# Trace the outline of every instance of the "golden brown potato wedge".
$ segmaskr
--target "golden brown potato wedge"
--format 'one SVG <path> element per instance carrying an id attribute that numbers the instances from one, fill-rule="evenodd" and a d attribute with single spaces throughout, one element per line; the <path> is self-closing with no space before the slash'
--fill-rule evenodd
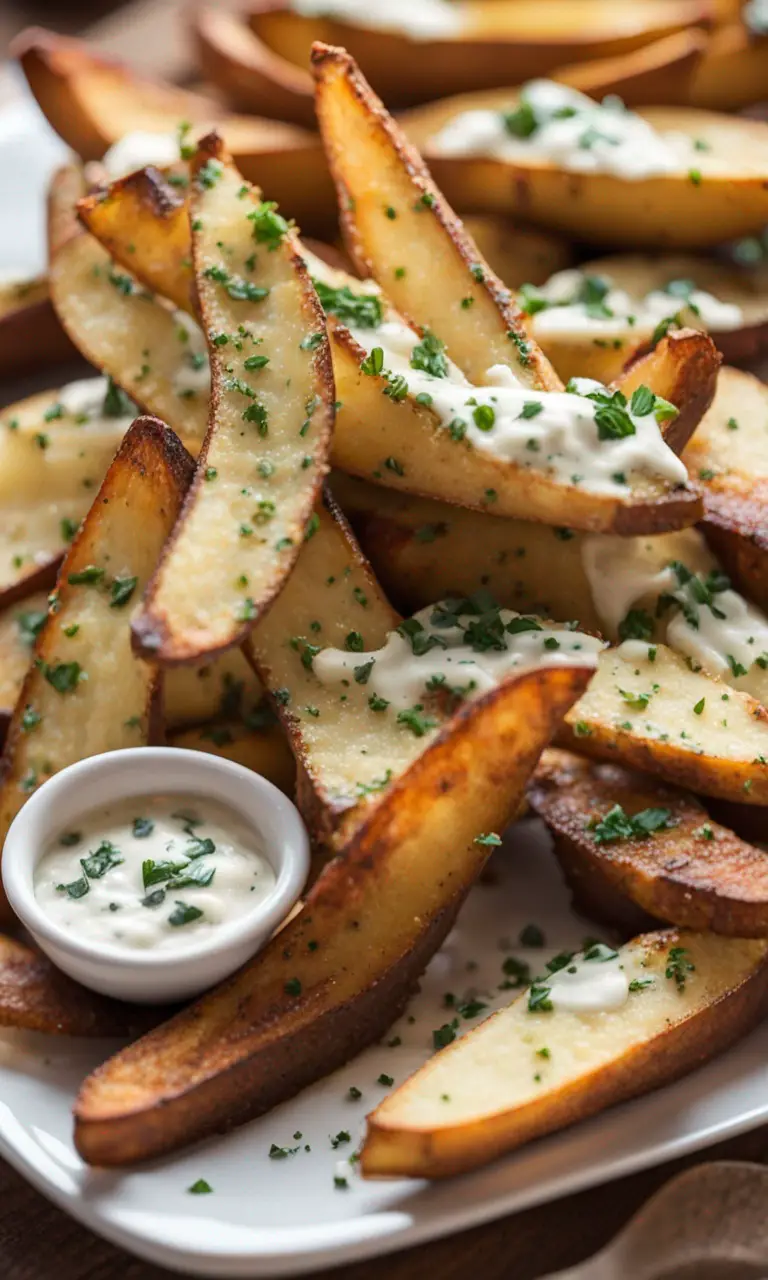
<path id="1" fill-rule="evenodd" d="M 597 98 L 613 94 L 620 96 L 625 105 L 631 108 L 660 104 L 669 106 L 689 103 L 691 82 L 709 44 L 709 37 L 701 27 L 689 27 L 630 52 L 556 68 L 551 74 L 551 78 Z"/>
<path id="2" fill-rule="evenodd" d="M 546 75 L 564 64 L 622 54 L 709 19 L 709 7 L 698 0 L 670 0 L 662 7 L 649 0 L 635 0 L 630 10 L 619 11 L 607 0 L 585 0 L 576 10 L 569 0 L 477 0 L 452 5 L 446 16 L 447 32 L 429 31 L 428 41 L 400 30 L 366 23 L 361 9 L 361 20 L 310 16 L 289 11 L 288 5 L 262 0 L 251 6 L 251 28 L 272 53 L 303 68 L 314 40 L 344 46 L 366 71 L 378 94 L 394 105 L 428 101 L 479 88 L 515 84 L 527 77 Z"/>
<path id="3" fill-rule="evenodd" d="M 134 1006 L 103 996 L 83 987 L 59 971 L 47 957 L 12 938 L 0 935 L 0 1026 L 59 1035 L 82 1037 L 136 1037 L 156 1025 L 169 1012 L 155 1006 Z"/>
<path id="4" fill-rule="evenodd" d="M 456 365 L 471 382 L 483 382 L 491 364 L 503 366 L 527 387 L 551 392 L 562 386 L 535 343 L 527 338 L 511 296 L 488 266 L 430 179 L 429 173 L 344 51 L 316 45 L 312 59 L 318 84 L 318 116 L 339 193 L 342 221 L 351 254 L 361 272 L 374 276 L 400 311 L 440 338 Z M 404 401 L 375 411 L 388 387 L 386 377 L 362 370 L 361 330 L 354 337 L 336 333 L 334 343 L 339 400 L 352 404 L 366 426 L 348 435 L 339 421 L 333 461 L 342 469 L 470 506 L 487 507 L 493 513 L 604 531 L 659 531 L 691 522 L 684 513 L 691 494 L 638 474 L 630 479 L 627 499 L 594 493 L 583 487 L 461 441 L 458 452 L 450 433 L 440 429 L 431 406 Z M 630 392 L 643 381 L 681 408 L 669 441 L 679 449 L 713 395 L 718 358 L 712 345 L 690 333 L 632 371 L 620 390 Z M 418 435 L 409 420 L 411 412 L 422 421 Z M 391 462 L 381 465 L 385 437 Z"/>
<path id="5" fill-rule="evenodd" d="M 692 106 L 721 111 L 734 111 L 760 102 L 765 97 L 765 86 L 768 81 L 768 40 L 755 38 L 740 20 L 726 24 L 711 34 L 703 57 L 693 71 L 689 91 L 689 100 Z"/>
<path id="6" fill-rule="evenodd" d="M 757 805 L 768 804 L 768 712 L 757 700 L 702 672 L 692 671 L 686 660 L 666 646 L 632 640 L 602 654 L 588 691 L 568 716 L 562 741 L 581 753 L 660 775 L 667 781 L 707 796 Z"/>
<path id="7" fill-rule="evenodd" d="M 45 621 L 48 610 L 47 593 L 35 593 L 0 612 L 0 728 L 3 738 L 31 659 L 32 649 L 37 633 Z"/>
<path id="8" fill-rule="evenodd" d="M 175 1019 L 111 1059 L 85 1081 L 75 1105 L 75 1143 L 88 1164 L 123 1165 L 183 1146 L 207 1134 L 242 1123 L 289 1097 L 375 1040 L 403 1007 L 427 961 L 449 929 L 462 899 L 484 864 L 489 849 L 474 842 L 478 833 L 502 827 L 516 806 L 539 753 L 586 678 L 583 671 L 550 668 L 522 673 L 467 707 L 396 782 L 338 859 L 329 864 L 311 891 L 302 911 L 261 954 L 235 976 Z M 403 897 L 403 875 L 410 888 Z"/>
<path id="9" fill-rule="evenodd" d="M 360 1157 L 364 1176 L 444 1177 L 474 1168 L 524 1144 L 685 1075 L 734 1043 L 762 1018 L 768 1001 L 768 968 L 765 941 L 736 939 L 672 929 L 640 936 L 619 950 L 620 962 L 637 985 L 620 1008 L 593 1014 L 555 1008 L 548 1012 L 530 1012 L 528 993 L 432 1058 L 368 1117 L 368 1130 Z"/>
<path id="10" fill-rule="evenodd" d="M 551 750 L 545 754 L 528 789 L 528 802 L 553 835 L 556 855 L 580 910 L 591 918 L 636 932 L 638 912 L 683 927 L 739 937 L 768 936 L 768 855 L 710 819 L 704 806 L 689 794 L 667 786 L 650 777 L 615 765 L 597 764 L 566 752 Z"/>
<path id="11" fill-rule="evenodd" d="M 85 160 L 99 160 L 112 145 L 131 132 L 176 134 L 182 120 L 192 123 L 191 139 L 199 138 L 215 124 L 245 177 L 263 184 L 273 198 L 303 226 L 320 234 L 334 228 L 335 203 L 322 149 L 316 133 L 271 120 L 231 115 L 216 101 L 163 83 L 147 80 L 119 62 L 105 58 L 88 45 L 35 27 L 18 35 L 12 52 L 18 57 L 33 93 L 52 127 Z"/>
<path id="12" fill-rule="evenodd" d="M 0 285 L 0 377 L 18 376 L 32 370 L 45 368 L 76 358 L 77 352 L 64 332 L 51 305 L 47 280 L 44 276 L 33 279 Z"/>
<path id="13" fill-rule="evenodd" d="M 169 736 L 169 744 L 175 747 L 201 751 L 234 761 L 265 777 L 286 794 L 293 796 L 296 770 L 293 756 L 285 736 L 276 723 L 265 723 L 263 727 L 252 727 L 240 721 L 221 720 Z"/>
<path id="14" fill-rule="evenodd" d="M 191 461 L 177 438 L 155 419 L 139 418 L 129 430 L 62 565 L 53 609 L 38 631 L 31 665 L 12 716 L 2 763 L 3 781 L 0 790 L 0 834 L 3 840 L 11 822 L 28 797 L 46 778 L 69 764 L 104 751 L 146 743 L 157 731 L 156 672 L 133 657 L 130 647 L 130 619 L 179 510 L 190 477 Z"/>
<path id="15" fill-rule="evenodd" d="M 711 547 L 738 588 L 764 609 L 768 611 L 768 442 L 765 424 L 768 417 L 768 387 L 752 374 L 729 368 L 720 371 L 714 402 L 700 423 L 683 456 L 691 474 L 702 486 L 706 513 L 702 528 Z"/>
<path id="16" fill-rule="evenodd" d="M 684 107 L 647 107 L 639 113 L 656 131 L 687 135 L 693 143 L 692 160 L 677 172 L 630 182 L 609 173 L 569 171 L 532 156 L 509 161 L 481 155 L 460 156 L 443 153 L 435 137 L 446 123 L 468 109 L 510 110 L 516 95 L 509 92 L 503 105 L 497 93 L 492 100 L 487 94 L 415 109 L 402 117 L 402 126 L 411 142 L 423 153 L 435 180 L 451 203 L 462 211 L 507 213 L 585 241 L 633 247 L 692 249 L 708 247 L 728 239 L 756 233 L 768 219 L 768 189 L 765 183 L 768 124 Z"/>
<path id="17" fill-rule="evenodd" d="M 279 590 L 295 562 L 327 468 L 335 395 L 324 317 L 289 224 L 257 192 L 247 187 L 215 134 L 202 142 L 192 162 L 191 217 L 196 288 L 208 347 L 212 384 L 209 426 L 181 517 L 149 586 L 143 608 L 132 625 L 136 651 L 167 665 L 187 661 L 231 647 L 242 640 Z"/>
<path id="18" fill-rule="evenodd" d="M 576 311 L 546 304 L 546 293 L 527 292 L 529 300 L 522 304 L 534 311 L 528 321 L 531 333 L 564 381 L 583 375 L 607 383 L 618 377 L 632 356 L 649 348 L 661 317 L 643 310 L 643 300 L 651 293 L 654 301 L 668 306 L 667 316 L 677 318 L 676 324 L 709 331 L 725 361 L 740 364 L 753 360 L 768 344 L 768 297 L 755 274 L 704 258 L 678 255 L 660 258 L 638 255 L 613 255 L 582 264 L 573 275 L 560 278 L 567 295 L 576 297 L 597 280 L 600 291 L 607 285 L 630 298 L 634 321 L 631 325 L 616 315 L 590 318 L 583 303 Z M 728 327 L 706 324 L 700 308 L 690 309 L 679 294 L 691 285 L 739 312 L 719 312 Z M 612 310 L 610 293 L 604 303 L 607 312 Z M 668 304 L 664 299 L 669 288 Z"/>

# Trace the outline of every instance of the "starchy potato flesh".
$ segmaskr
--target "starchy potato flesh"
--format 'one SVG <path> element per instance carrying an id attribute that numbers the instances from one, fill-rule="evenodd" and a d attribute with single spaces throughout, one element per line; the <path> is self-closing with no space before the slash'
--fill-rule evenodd
<path id="1" fill-rule="evenodd" d="M 206 752 L 235 762 L 259 774 L 276 785 L 286 794 L 292 797 L 295 785 L 295 762 L 286 738 L 280 727 L 274 724 L 259 728 L 250 728 L 241 722 L 221 720 L 210 724 L 184 730 L 169 736 L 169 746 Z"/>
<path id="2" fill-rule="evenodd" d="M 67 209 L 72 222 L 71 234 L 54 252 L 50 268 L 51 298 L 60 320 L 77 349 L 98 368 L 111 375 L 135 402 L 173 427 L 184 440 L 199 446 L 206 432 L 208 404 L 206 395 L 182 395 L 175 383 L 185 365 L 187 352 L 171 309 L 159 303 L 122 270 L 115 268 L 107 252 L 76 221 L 73 204 Z M 67 171 L 61 171 L 53 180 L 50 199 L 53 206 L 68 199 Z"/>
<path id="3" fill-rule="evenodd" d="M 585 670 L 552 667 L 522 672 L 466 707 L 428 747 L 386 794 L 339 856 L 328 865 L 309 893 L 303 911 L 244 969 L 169 1023 L 112 1058 L 85 1081 L 75 1105 L 75 1144 L 90 1165 L 123 1165 L 174 1149 L 263 1112 L 338 1066 L 381 1036 L 403 1007 L 424 967 L 450 928 L 459 905 L 484 864 L 489 848 L 474 841 L 478 833 L 502 828 L 519 803 L 527 777 L 563 713 L 587 679 Z"/>
<path id="4" fill-rule="evenodd" d="M 216 126 L 244 177 L 259 183 L 293 216 L 317 233 L 332 230 L 335 219 L 333 189 L 316 132 L 276 121 L 228 113 L 215 99 L 191 93 L 172 84 L 147 80 L 116 60 L 103 58 L 88 44 L 34 28 L 20 34 L 14 43 L 14 56 L 18 57 L 34 96 L 53 129 L 84 160 L 99 161 L 107 150 L 130 132 L 144 132 L 177 135 L 181 122 L 190 121 L 189 144 Z"/>
<path id="5" fill-rule="evenodd" d="M 208 431 L 183 513 L 150 584 L 142 612 L 133 625 L 137 650 L 164 663 L 186 661 L 224 649 L 241 640 L 282 585 L 294 563 L 325 474 L 335 396 L 323 314 L 298 251 L 293 232 L 282 219 L 275 239 L 274 211 L 246 186 L 214 134 L 202 143 L 192 163 L 191 216 L 196 287 L 211 361 L 212 391 Z M 274 220 L 265 231 L 254 217 Z"/>
<path id="6" fill-rule="evenodd" d="M 35 593 L 8 607 L 0 613 L 0 716 L 9 716 L 17 700 L 19 691 L 30 664 L 32 647 L 36 630 L 48 612 L 47 593 Z"/>
<path id="7" fill-rule="evenodd" d="M 741 307 L 743 315 L 741 325 L 735 329 L 719 329 L 712 335 L 724 359 L 741 363 L 756 356 L 768 342 L 768 302 L 758 276 L 702 257 L 677 255 L 659 258 L 648 255 L 613 255 L 582 263 L 578 268 L 584 277 L 601 277 L 610 280 L 611 287 L 626 292 L 636 304 L 652 291 L 663 290 L 670 281 L 692 280 L 697 288 L 711 294 L 721 302 Z M 638 319 L 619 330 L 610 317 L 602 330 L 591 325 L 580 330 L 552 331 L 547 329 L 545 311 L 541 320 L 535 315 L 528 318 L 528 327 L 564 382 L 573 377 L 591 377 L 608 384 L 619 376 L 629 359 L 651 341 L 656 325 Z M 669 316 L 682 310 L 685 326 L 706 330 L 705 323 L 678 298 L 669 296 Z"/>
<path id="8" fill-rule="evenodd" d="M 59 971 L 47 957 L 15 939 L 0 935 L 0 1026 L 55 1035 L 83 1037 L 122 1037 L 139 1035 L 157 1023 L 166 1011 L 156 1006 L 135 1006 L 111 999 L 83 987 Z"/>
<path id="9" fill-rule="evenodd" d="M 470 5 L 456 7 L 457 29 L 447 35 L 435 34 L 426 51 L 423 41 L 396 30 L 385 30 L 356 21 L 292 12 L 289 7 L 262 3 L 252 6 L 251 26 L 270 52 L 299 67 L 306 66 L 307 52 L 315 39 L 345 46 L 360 63 L 381 96 L 397 105 L 437 99 L 483 85 L 512 85 L 527 77 L 549 74 L 564 64 L 628 53 L 706 19 L 709 11 L 697 0 L 677 0 L 660 7 L 651 0 L 635 0 L 630 11 L 618 13 L 609 0 L 590 0 L 581 4 L 577 13 L 568 0 L 517 0 L 505 4 L 478 0 Z"/>
<path id="10" fill-rule="evenodd" d="M 643 108 L 639 113 L 658 132 L 683 133 L 700 142 L 702 182 L 692 180 L 683 162 L 679 173 L 628 181 L 608 173 L 569 171 L 534 156 L 517 158 L 514 163 L 480 156 L 451 156 L 440 154 L 431 139 L 449 119 L 474 105 L 488 105 L 477 94 L 459 99 L 418 108 L 402 117 L 402 125 L 410 141 L 422 151 L 435 180 L 449 201 L 460 209 L 516 215 L 579 240 L 607 245 L 672 249 L 703 249 L 729 239 L 757 233 L 768 217 L 768 192 L 765 187 L 765 152 L 768 129 L 764 123 L 685 107 L 659 106 Z M 515 92 L 496 96 L 500 109 L 509 110 L 515 106 Z"/>
<path id="11" fill-rule="evenodd" d="M 706 513 L 702 528 L 713 550 L 738 588 L 763 609 L 768 610 L 768 435 L 765 426 L 768 416 L 768 387 L 752 374 L 726 367 L 719 374 L 715 400 L 682 455 L 691 474 L 702 487 Z"/>
<path id="12" fill-rule="evenodd" d="M 142 418 L 133 425 L 120 448 L 78 536 L 69 549 L 59 577 L 56 611 L 50 614 L 35 640 L 34 657 L 14 711 L 3 756 L 4 777 L 0 793 L 0 836 L 4 839 L 9 825 L 28 797 L 47 777 L 74 762 L 108 750 L 142 745 L 157 731 L 154 712 L 157 678 L 154 670 L 133 657 L 130 646 L 130 619 L 179 509 L 189 477 L 190 460 L 177 439 L 157 420 Z M 124 602 L 114 604 L 117 580 L 123 583 Z M 88 573 L 86 583 L 71 583 L 71 576 Z"/>
<path id="13" fill-rule="evenodd" d="M 768 804 L 768 712 L 753 698 L 701 672 L 693 672 L 685 660 L 666 646 L 629 641 L 617 649 L 603 653 L 587 693 L 574 707 L 566 719 L 568 744 L 581 753 L 660 775 L 667 781 L 707 796 L 757 805 Z M 631 702 L 643 701 L 645 694 L 651 695 L 644 709 L 632 709 Z M 705 706 L 700 714 L 693 710 L 704 698 Z"/>
<path id="14" fill-rule="evenodd" d="M 630 993 L 625 1004 L 609 1012 L 576 1013 L 563 1009 L 529 1013 L 527 993 L 435 1056 L 370 1114 L 360 1162 L 364 1176 L 447 1176 L 484 1164 L 502 1153 L 678 1078 L 730 1046 L 758 1022 L 768 1003 L 767 942 L 673 930 L 642 935 L 621 949 L 622 962 L 633 980 L 652 984 Z M 671 949 L 678 947 L 694 969 L 685 972 L 683 987 L 666 975 Z M 546 1058 L 536 1051 L 548 1048 Z"/>
<path id="15" fill-rule="evenodd" d="M 551 749 L 545 753 L 528 788 L 528 800 L 534 812 L 545 821 L 553 837 L 555 853 L 574 897 L 574 907 L 588 918 L 631 933 L 647 925 L 646 916 L 684 927 L 739 937 L 764 937 L 768 935 L 768 855 L 710 818 L 702 803 L 688 793 L 674 789 L 647 775 Z M 598 825 L 618 805 L 627 818 L 650 811 L 665 812 L 667 825 L 646 836 L 615 838 Z"/>

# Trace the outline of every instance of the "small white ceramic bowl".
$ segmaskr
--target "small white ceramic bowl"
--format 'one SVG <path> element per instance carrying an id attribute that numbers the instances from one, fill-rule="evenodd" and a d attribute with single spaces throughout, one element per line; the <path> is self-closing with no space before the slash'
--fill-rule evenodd
<path id="1" fill-rule="evenodd" d="M 89 988 L 111 996 L 139 1003 L 158 1003 L 188 998 L 206 989 L 237 969 L 261 948 L 298 899 L 309 871 L 309 840 L 298 810 L 273 784 L 245 767 L 214 755 L 177 748 L 149 747 L 120 750 L 88 758 L 62 770 L 31 795 L 11 826 L 2 852 L 2 880 L 12 908 L 43 950 L 59 968 Z M 118 800 L 165 793 L 211 798 L 228 806 L 260 835 L 264 854 L 276 874 L 275 888 L 242 918 L 220 925 L 194 949 L 181 952 L 136 951 L 83 939 L 59 926 L 41 909 L 33 890 L 36 863 L 57 836 L 91 812 Z"/>

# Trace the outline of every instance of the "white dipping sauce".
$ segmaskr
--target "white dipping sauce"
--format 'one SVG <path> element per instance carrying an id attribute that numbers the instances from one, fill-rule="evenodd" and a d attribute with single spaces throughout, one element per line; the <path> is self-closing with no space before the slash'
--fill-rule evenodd
<path id="1" fill-rule="evenodd" d="M 368 694 L 383 699 L 393 710 L 403 711 L 419 703 L 427 695 L 458 691 L 462 698 L 476 697 L 496 686 L 512 669 L 546 666 L 596 666 L 598 654 L 607 644 L 593 636 L 500 608 L 496 614 L 502 629 L 498 648 L 473 647 L 471 626 L 477 622 L 477 615 L 458 614 L 457 625 L 446 626 L 440 616 L 445 608 L 445 601 L 425 608 L 389 635 L 384 648 L 371 652 L 353 652 L 329 647 L 314 655 L 313 670 L 323 685 L 363 683 Z"/>
<path id="2" fill-rule="evenodd" d="M 623 957 L 611 948 L 599 944 L 585 953 L 574 955 L 569 964 L 544 978 L 534 986 L 538 989 L 545 988 L 548 992 L 547 1000 L 554 1011 L 565 1010 L 576 1013 L 595 1013 L 616 1010 L 626 1003 L 629 993 L 629 978 L 625 970 Z"/>
<path id="3" fill-rule="evenodd" d="M 707 291 L 696 288 L 694 281 L 670 281 L 668 287 L 655 289 L 640 297 L 634 297 L 624 290 L 615 287 L 610 275 L 599 273 L 588 275 L 577 269 L 568 269 L 553 275 L 542 287 L 529 290 L 537 308 L 533 315 L 533 332 L 538 337 L 565 335 L 624 334 L 629 328 L 637 336 L 652 332 L 661 321 L 673 317 L 679 317 L 680 323 L 701 327 L 711 331 L 732 331 L 744 325 L 744 313 L 740 306 L 722 301 Z M 595 284 L 598 293 L 607 290 L 596 302 Z"/>
<path id="4" fill-rule="evenodd" d="M 528 469 L 549 473 L 563 483 L 574 484 L 590 492 L 626 496 L 632 476 L 640 472 L 680 486 L 688 482 L 687 468 L 664 441 L 654 410 L 640 415 L 629 411 L 629 433 L 618 438 L 601 438 L 597 423 L 599 407 L 589 394 L 606 391 L 601 384 L 589 379 L 577 379 L 578 393 L 538 391 L 522 385 L 507 365 L 494 365 L 485 373 L 486 383 L 480 386 L 470 383 L 454 363 L 445 357 L 443 377 L 413 367 L 414 351 L 420 341 L 418 334 L 401 321 L 386 320 L 376 327 L 349 329 L 354 339 L 369 355 L 378 348 L 382 353 L 382 372 L 405 379 L 409 395 L 428 405 L 456 440 L 465 439 L 478 449 Z"/>
<path id="5" fill-rule="evenodd" d="M 86 814 L 72 830 L 62 831 L 36 864 L 33 889 L 40 908 L 60 927 L 75 930 L 81 938 L 106 945 L 113 949 L 178 951 L 195 949 L 216 927 L 244 917 L 274 889 L 275 875 L 252 828 L 235 812 L 219 802 L 182 795 L 156 795 L 117 802 Z"/>
<path id="6" fill-rule="evenodd" d="M 114 431 L 116 421 L 124 421 L 126 429 L 137 415 L 136 407 L 125 397 L 118 393 L 114 407 L 122 412 L 105 412 L 105 405 L 110 408 L 108 399 L 109 381 L 107 377 L 95 377 L 79 380 L 68 384 L 59 390 L 56 403 L 61 406 L 64 416 L 73 418 L 77 426 L 88 428 L 96 434 L 100 430 Z"/>
<path id="7" fill-rule="evenodd" d="M 147 166 L 167 167 L 177 162 L 180 157 L 179 135 L 172 133 L 155 133 L 144 131 L 134 131 L 125 135 L 106 152 L 101 162 L 111 180 L 116 180 Z"/>
<path id="8" fill-rule="evenodd" d="M 291 0 L 292 11 L 308 17 L 326 17 L 352 22 L 356 26 L 400 32 L 414 39 L 427 40 L 442 36 L 451 36 L 461 32 L 464 22 L 451 0 L 368 0 L 362 5 L 359 0 Z"/>
<path id="9" fill-rule="evenodd" d="M 625 109 L 619 99 L 607 98 L 602 105 L 575 90 L 548 80 L 534 80 L 522 88 L 518 105 L 506 112 L 483 109 L 463 112 L 452 119 L 430 140 L 430 149 L 444 155 L 477 155 L 509 161 L 542 160 L 571 171 L 609 173 L 628 181 L 642 180 L 654 176 L 683 172 L 691 165 L 702 169 L 702 155 L 694 150 L 694 143 L 686 134 L 659 133 L 639 115 Z"/>

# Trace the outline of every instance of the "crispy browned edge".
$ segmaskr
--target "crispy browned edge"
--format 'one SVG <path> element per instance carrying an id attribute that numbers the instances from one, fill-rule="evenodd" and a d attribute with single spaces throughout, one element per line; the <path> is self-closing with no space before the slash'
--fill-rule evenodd
<path id="1" fill-rule="evenodd" d="M 432 915 L 418 918 L 409 951 L 387 964 L 369 986 L 334 1006 L 333 981 L 303 981 L 300 995 L 276 991 L 270 1005 L 255 1012 L 258 1020 L 219 1045 L 202 1081 L 170 1094 L 162 1079 L 162 1045 L 173 1040 L 179 1026 L 204 1022 L 208 1007 L 235 990 L 239 1010 L 248 998 L 248 975 L 272 964 L 281 981 L 286 960 L 304 977 L 318 948 L 308 948 L 301 938 L 307 928 L 317 938 L 312 912 L 336 914 L 340 925 L 346 917 L 353 931 L 356 906 L 365 893 L 377 865 L 386 866 L 389 851 L 427 820 L 436 796 L 475 785 L 464 760 L 480 733 L 494 737 L 500 708 L 515 705 L 521 693 L 537 702 L 542 719 L 520 756 L 514 775 L 517 802 L 543 742 L 589 680 L 588 669 L 550 667 L 524 671 L 460 709 L 404 774 L 388 790 L 341 853 L 326 868 L 307 897 L 304 910 L 244 969 L 165 1025 L 117 1056 L 121 1064 L 136 1062 L 138 1071 L 159 1073 L 153 1103 L 138 1109 L 109 1089 L 110 1061 L 87 1078 L 75 1103 L 75 1144 L 82 1157 L 90 1164 L 119 1165 L 143 1159 L 233 1127 L 261 1114 L 344 1063 L 379 1037 L 403 1009 L 425 967 L 449 931 L 471 883 L 443 884 Z M 510 773 L 506 750 L 491 755 L 486 746 L 487 786 L 498 776 L 497 792 L 509 800 Z M 473 843 L 473 878 L 481 869 L 488 850 Z M 108 1105 L 93 1112 L 91 1096 L 107 1084 Z M 512 751 L 511 730 L 506 729 L 507 747 Z M 289 1011 L 286 1028 L 279 1030 Z"/>
<path id="2" fill-rule="evenodd" d="M 132 622 L 132 639 L 134 652 L 150 661 L 158 661 L 165 665 L 181 665 L 191 659 L 189 654 L 168 654 L 165 650 L 166 641 L 171 637 L 166 617 L 154 607 L 154 594 L 161 581 L 166 562 L 181 531 L 187 514 L 194 505 L 203 485 L 210 445 L 217 428 L 219 389 L 214 380 L 211 396 L 207 432 L 197 459 L 194 475 L 187 491 L 181 512 L 146 591 L 143 611 Z M 335 390 L 329 343 L 321 343 L 314 353 L 313 365 L 318 387 L 326 391 L 318 410 L 322 412 L 322 425 L 316 435 L 318 462 L 312 469 L 313 483 L 308 485 L 302 519 L 308 521 L 321 492 L 329 466 L 327 458 L 333 430 Z M 256 604 L 253 618 L 233 629 L 228 640 L 205 653 L 211 657 L 243 642 L 272 602 L 295 564 L 303 542 L 298 538 L 290 555 L 285 555 L 281 561 L 282 577 L 274 581 L 271 589 Z M 310 331 L 325 331 L 325 316 L 314 289 L 295 234 L 291 230 L 292 263 L 303 289 L 303 304 L 311 322 Z M 213 131 L 201 139 L 190 163 L 191 176 L 193 180 L 201 167 L 212 159 L 227 164 L 234 164 L 218 134 Z M 195 237 L 193 233 L 193 260 L 195 255 Z"/>
<path id="3" fill-rule="evenodd" d="M 611 1063 L 609 1070 L 598 1068 L 590 1073 L 588 1092 L 582 1080 L 577 1090 L 564 1088 L 550 1098 L 545 1109 L 535 1101 L 517 1112 L 515 1136 L 511 1137 L 504 1126 L 495 1125 L 495 1116 L 455 1126 L 447 1135 L 439 1131 L 432 1141 L 428 1129 L 414 1130 L 412 1138 L 421 1150 L 410 1149 L 415 1158 L 406 1169 L 400 1168 L 396 1157 L 388 1162 L 386 1123 L 378 1125 L 375 1112 L 368 1117 L 368 1136 L 361 1153 L 361 1168 L 364 1176 L 424 1175 L 433 1178 L 452 1176 L 490 1161 L 535 1139 L 564 1128 L 629 1099 L 650 1092 L 689 1073 L 708 1062 L 753 1028 L 768 1010 L 768 959 L 757 963 L 739 985 Z M 675 928 L 650 935 L 650 946 L 665 951 L 686 939 Z M 372 1135 L 379 1147 L 374 1163 L 367 1159 L 366 1148 Z M 464 1141 L 479 1125 L 483 1127 L 477 1141 Z"/>
<path id="4" fill-rule="evenodd" d="M 537 376 L 541 389 L 561 390 L 562 383 L 539 347 L 531 338 L 513 295 L 488 264 L 433 180 L 421 155 L 406 137 L 367 82 L 353 59 L 345 50 L 317 42 L 313 46 L 311 60 L 316 82 L 322 86 L 324 68 L 329 66 L 344 78 L 352 95 L 365 106 L 372 130 L 384 134 L 388 145 L 396 151 L 417 190 L 432 197 L 431 209 L 452 248 L 466 265 L 468 272 L 473 264 L 481 263 L 484 269 L 482 285 L 505 323 L 527 346 L 529 360 Z M 328 141 L 324 136 L 328 163 L 336 185 L 340 220 L 347 248 L 361 276 L 373 277 L 372 266 L 357 231 L 354 215 L 343 179 L 339 175 Z M 316 90 L 316 107 L 322 131 L 322 94 Z"/>
<path id="5" fill-rule="evenodd" d="M 670 331 L 662 341 L 668 343 L 678 376 L 675 386 L 669 389 L 668 399 L 674 404 L 682 407 L 677 417 L 663 428 L 664 440 L 679 456 L 702 418 L 713 402 L 717 386 L 717 375 L 722 362 L 722 356 L 711 337 L 693 329 L 681 329 Z M 628 392 L 644 382 L 644 372 L 653 357 L 653 352 L 646 352 L 632 360 L 619 381 Z"/>
<path id="6" fill-rule="evenodd" d="M 171 1010 L 166 1006 L 134 1006 L 102 995 L 83 987 L 58 970 L 46 956 L 10 937 L 0 935 L 0 1026 L 75 1037 L 133 1037 L 141 1035 L 169 1016 Z"/>
<path id="7" fill-rule="evenodd" d="M 710 819 L 704 806 L 694 797 L 646 775 L 613 764 L 599 763 L 552 749 L 544 756 L 528 789 L 529 805 L 549 826 L 558 860 L 580 909 L 593 918 L 634 933 L 645 926 L 649 917 L 687 928 L 739 937 L 768 937 L 768 855 Z M 603 817 L 617 803 L 631 816 L 647 808 L 668 808 L 676 825 L 646 838 L 598 845 L 590 829 L 591 820 Z M 705 824 L 712 837 L 704 838 L 700 831 Z"/>
<path id="8" fill-rule="evenodd" d="M 215 100 L 136 74 L 119 60 L 101 54 L 91 46 L 40 27 L 29 27 L 18 34 L 11 44 L 10 52 L 20 63 L 36 101 L 53 128 L 85 160 L 98 160 L 114 140 L 100 131 L 91 111 L 85 110 L 69 87 L 70 82 L 76 83 L 77 77 L 95 71 L 101 71 L 125 82 L 128 88 L 163 97 L 172 95 L 180 101 L 183 96 L 185 118 L 209 121 L 227 114 Z M 66 109 L 62 111 L 62 94 L 66 94 Z"/>
<path id="9" fill-rule="evenodd" d="M 90 522 L 93 517 L 99 519 L 99 506 L 110 500 L 114 473 L 128 467 L 144 476 L 152 469 L 163 468 L 170 478 L 172 487 L 180 497 L 188 486 L 194 464 L 178 437 L 160 420 L 145 415 L 136 419 L 126 434 L 94 499 L 94 503 L 63 558 L 58 581 L 65 586 L 70 562 L 81 542 L 90 537 Z M 15 745 L 24 733 L 21 722 L 24 710 L 30 699 L 30 691 L 37 674 L 35 659 L 44 652 L 47 635 L 57 627 L 56 615 L 51 612 L 37 634 L 29 670 L 22 685 L 8 730 L 0 770 L 0 781 L 4 781 L 12 769 Z M 149 697 L 148 718 L 150 741 L 161 741 L 163 736 L 159 677 L 155 677 Z"/>

